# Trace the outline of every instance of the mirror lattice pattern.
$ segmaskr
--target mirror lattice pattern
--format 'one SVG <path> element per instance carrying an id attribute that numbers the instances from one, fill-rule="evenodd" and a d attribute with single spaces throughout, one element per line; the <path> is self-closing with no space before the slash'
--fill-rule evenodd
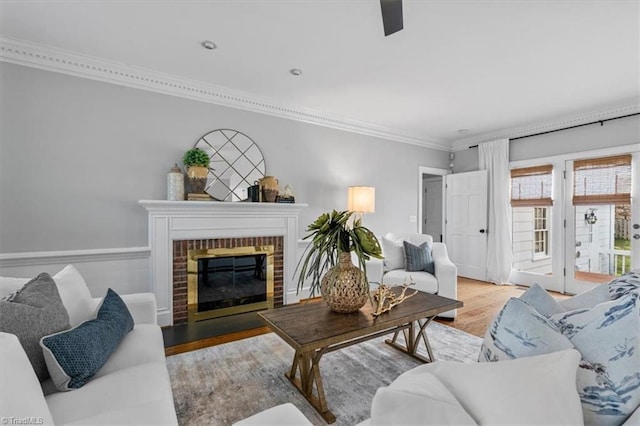
<path id="1" fill-rule="evenodd" d="M 195 146 L 207 152 L 211 160 L 209 167 L 209 174 L 205 191 L 217 201 L 242 201 L 248 198 L 248 187 L 254 185 L 257 181 L 265 176 L 266 168 L 264 158 L 261 151 L 252 139 L 243 133 L 233 129 L 217 129 L 206 134 L 198 140 Z"/>

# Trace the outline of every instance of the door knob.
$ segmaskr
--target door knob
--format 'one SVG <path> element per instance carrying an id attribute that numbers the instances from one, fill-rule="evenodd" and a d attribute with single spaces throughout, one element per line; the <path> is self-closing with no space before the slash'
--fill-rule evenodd
<path id="1" fill-rule="evenodd" d="M 640 234 L 635 234 L 634 233 L 633 238 L 637 240 L 638 239 L 640 239 Z"/>
<path id="2" fill-rule="evenodd" d="M 633 225 L 633 229 L 640 229 L 640 224 L 636 224 L 638 223 L 634 224 Z"/>
<path id="3" fill-rule="evenodd" d="M 480 229 L 479 232 L 481 233 L 485 233 L 486 232 L 485 229 Z"/>

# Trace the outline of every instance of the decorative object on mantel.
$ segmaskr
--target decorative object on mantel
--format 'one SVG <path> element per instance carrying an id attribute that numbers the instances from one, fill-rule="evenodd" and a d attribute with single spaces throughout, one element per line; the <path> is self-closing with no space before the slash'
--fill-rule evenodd
<path id="1" fill-rule="evenodd" d="M 279 183 L 278 179 L 272 176 L 265 176 L 259 180 L 259 185 L 261 189 L 262 201 L 267 202 L 275 202 L 279 192 Z"/>
<path id="2" fill-rule="evenodd" d="M 182 171 L 176 163 L 167 175 L 167 200 L 172 201 L 180 201 L 184 200 L 184 176 Z"/>
<path id="3" fill-rule="evenodd" d="M 378 288 L 373 293 L 373 298 L 376 303 L 375 310 L 372 314 L 375 317 L 389 311 L 394 307 L 400 304 L 407 299 L 415 295 L 419 291 L 414 289 L 413 293 L 407 295 L 406 293 L 409 288 L 409 286 L 414 284 L 412 278 L 410 283 L 405 282 L 401 285 L 403 288 L 399 295 L 392 289 L 399 286 L 397 285 L 388 286 L 384 284 L 380 284 Z"/>
<path id="4" fill-rule="evenodd" d="M 288 185 L 285 185 L 284 189 L 278 196 L 276 200 L 276 202 L 281 203 L 295 203 L 295 198 L 293 194 L 293 190 L 291 186 L 287 184 Z"/>
<path id="5" fill-rule="evenodd" d="M 218 129 L 209 132 L 204 135 L 196 142 L 195 147 L 199 148 L 207 153 L 210 159 L 210 165 L 208 171 L 208 179 L 204 191 L 219 201 L 251 201 L 248 191 L 248 187 L 252 186 L 266 174 L 266 168 L 264 158 L 259 148 L 252 139 L 240 131 L 229 129 Z"/>
<path id="6" fill-rule="evenodd" d="M 259 184 L 257 180 L 254 185 L 249 186 L 247 190 L 248 192 L 248 201 L 253 202 L 260 202 L 262 201 L 262 197 Z"/>
<path id="7" fill-rule="evenodd" d="M 373 233 L 361 224 L 359 219 L 351 220 L 352 212 L 335 210 L 330 213 L 325 213 L 319 216 L 307 229 L 309 233 L 303 240 L 311 239 L 311 242 L 303 254 L 296 269 L 299 273 L 298 280 L 298 293 L 303 287 L 306 279 L 310 279 L 310 297 L 314 296 L 319 290 L 323 299 L 332 311 L 343 313 L 355 312 L 362 307 L 370 296 L 365 267 L 365 262 L 372 257 L 382 258 L 381 246 Z M 358 266 L 353 265 L 350 252 L 354 252 L 358 262 Z"/>
<path id="8" fill-rule="evenodd" d="M 187 200 L 190 201 L 214 201 L 214 200 L 209 194 L 205 193 L 189 193 L 187 196 Z"/>
<path id="9" fill-rule="evenodd" d="M 210 158 L 208 154 L 199 148 L 192 148 L 185 152 L 183 158 L 183 162 L 187 170 L 188 181 L 190 189 L 189 194 L 204 194 L 207 181 L 208 171 L 208 167 L 210 163 Z"/>

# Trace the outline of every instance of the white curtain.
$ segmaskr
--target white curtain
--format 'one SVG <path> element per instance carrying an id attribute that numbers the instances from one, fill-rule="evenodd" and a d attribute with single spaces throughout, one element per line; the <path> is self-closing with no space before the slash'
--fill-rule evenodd
<path id="1" fill-rule="evenodd" d="M 513 261 L 511 233 L 512 227 L 510 200 L 509 139 L 502 139 L 479 144 L 479 168 L 488 170 L 488 212 L 487 257 L 487 279 L 497 284 L 507 284 Z"/>

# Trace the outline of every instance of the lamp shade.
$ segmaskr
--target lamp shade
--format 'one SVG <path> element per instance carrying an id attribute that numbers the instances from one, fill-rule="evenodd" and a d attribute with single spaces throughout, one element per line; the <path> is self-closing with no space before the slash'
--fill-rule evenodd
<path id="1" fill-rule="evenodd" d="M 373 213 L 375 210 L 375 187 L 359 186 L 352 186 L 348 188 L 348 210 L 357 213 Z"/>

